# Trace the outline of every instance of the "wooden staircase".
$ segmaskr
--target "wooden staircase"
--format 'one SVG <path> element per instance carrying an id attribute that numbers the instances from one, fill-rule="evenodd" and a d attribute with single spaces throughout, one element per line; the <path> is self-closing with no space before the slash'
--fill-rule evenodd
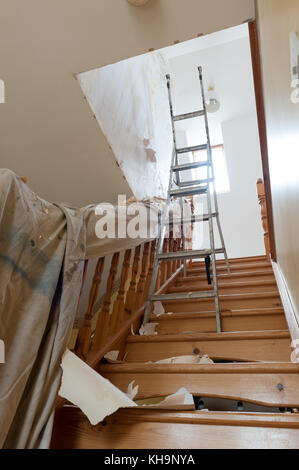
<path id="1" fill-rule="evenodd" d="M 133 379 L 139 387 L 137 399 L 168 396 L 184 386 L 194 397 L 233 400 L 234 406 L 231 411 L 212 410 L 204 411 L 167 411 L 148 409 L 128 409 L 120 410 L 95 427 L 91 425 L 81 411 L 71 407 L 64 407 L 57 411 L 52 443 L 53 448 L 129 449 L 134 448 L 160 449 L 213 448 L 299 448 L 299 414 L 295 412 L 299 405 L 299 366 L 291 362 L 291 340 L 271 264 L 266 256 L 231 260 L 231 274 L 226 274 L 224 262 L 218 261 L 220 297 L 222 313 L 222 333 L 217 333 L 213 300 L 164 301 L 165 314 L 158 317 L 152 314 L 149 322 L 158 323 L 155 336 L 129 335 L 120 353 L 125 362 L 118 364 L 99 363 L 95 369 L 125 393 Z M 208 289 L 203 262 L 195 262 L 189 267 L 186 279 L 180 274 L 168 289 L 168 293 Z M 154 363 L 164 359 L 180 356 L 200 356 L 207 355 L 213 360 L 213 364 L 184 364 Z M 236 401 L 264 407 L 262 411 L 246 412 L 237 412 Z M 294 411 L 282 412 L 281 408 Z"/>

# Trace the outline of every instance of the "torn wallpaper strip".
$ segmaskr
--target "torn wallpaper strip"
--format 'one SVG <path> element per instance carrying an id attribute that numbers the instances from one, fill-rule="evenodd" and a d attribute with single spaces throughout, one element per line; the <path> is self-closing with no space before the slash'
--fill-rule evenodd
<path id="1" fill-rule="evenodd" d="M 202 356 L 196 355 L 187 355 L 185 356 L 181 356 L 173 357 L 161 360 L 155 362 L 153 363 L 160 364 L 212 364 L 215 362 L 206 355 Z"/>
<path id="2" fill-rule="evenodd" d="M 142 325 L 142 326 L 139 331 L 140 336 L 141 335 L 148 336 L 152 336 L 157 335 L 156 328 L 159 324 L 160 323 L 147 323 L 146 325 Z"/>
<path id="3" fill-rule="evenodd" d="M 139 400 L 135 401 L 140 408 L 148 408 L 170 410 L 195 410 L 195 404 L 192 396 L 185 388 L 181 388 L 175 393 L 166 397 L 159 397 L 155 399 L 149 399 Z"/>
<path id="4" fill-rule="evenodd" d="M 59 396 L 65 398 L 73 404 L 78 406 L 87 417 L 92 425 L 95 425 L 102 421 L 105 417 L 112 414 L 120 408 L 126 407 L 136 407 L 136 404 L 125 394 L 118 389 L 109 381 L 96 372 L 69 350 L 67 350 L 63 356 L 61 365 L 63 372 L 61 386 L 59 392 Z"/>

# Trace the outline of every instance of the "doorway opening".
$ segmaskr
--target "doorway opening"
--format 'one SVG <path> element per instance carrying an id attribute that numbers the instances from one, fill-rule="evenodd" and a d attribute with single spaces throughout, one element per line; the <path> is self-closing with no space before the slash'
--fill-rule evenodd
<path id="1" fill-rule="evenodd" d="M 256 181 L 263 176 L 251 52 L 249 28 L 247 23 L 241 25 L 171 46 L 107 66 L 82 73 L 76 77 L 89 104 L 135 197 L 139 200 L 166 196 L 173 145 L 169 106 L 165 76 L 170 73 L 175 115 L 187 113 L 201 109 L 201 97 L 197 66 L 202 66 L 206 96 L 217 104 L 209 111 L 209 123 L 215 170 L 220 216 L 229 257 L 256 256 L 265 254 L 259 207 L 256 192 Z M 205 130 L 203 121 L 199 116 L 192 119 L 176 122 L 177 147 L 189 147 L 205 141 Z M 180 163 L 185 164 L 205 157 L 198 152 L 189 152 L 180 156 Z"/>

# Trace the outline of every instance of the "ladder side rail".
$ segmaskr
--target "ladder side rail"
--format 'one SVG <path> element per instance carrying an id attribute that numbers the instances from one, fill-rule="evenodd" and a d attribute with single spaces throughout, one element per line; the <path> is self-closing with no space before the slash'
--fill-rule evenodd
<path id="1" fill-rule="evenodd" d="M 174 116 L 172 98 L 170 87 L 170 76 L 168 73 L 166 76 L 167 82 L 167 86 L 169 103 L 171 119 L 172 132 L 173 138 L 175 157 L 174 163 L 171 166 L 178 165 L 178 158 L 177 147 L 176 134 L 174 122 Z M 180 175 L 178 171 L 175 176 L 176 180 L 176 183 L 179 187 L 180 181 Z M 171 175 L 172 177 L 172 171 L 170 171 Z"/>
<path id="2" fill-rule="evenodd" d="M 156 281 L 160 264 L 160 260 L 157 256 L 163 252 L 163 244 L 165 236 L 166 229 L 170 230 L 166 222 L 166 221 L 169 216 L 168 210 L 170 201 L 170 190 L 172 186 L 172 171 L 170 171 L 169 181 L 168 188 L 166 204 L 166 208 L 163 214 L 159 213 L 158 226 L 158 244 L 155 257 L 151 282 L 147 300 L 145 308 L 144 318 L 143 323 L 144 325 L 148 323 L 151 311 L 151 298 L 154 293 L 156 285 Z M 175 148 L 172 155 L 171 167 L 175 164 L 176 156 Z"/>
<path id="3" fill-rule="evenodd" d="M 212 183 L 213 187 L 213 198 L 215 213 L 217 214 L 216 219 L 217 226 L 219 234 L 221 245 L 223 249 L 228 274 L 232 273 L 231 272 L 228 257 L 221 225 L 219 217 L 219 209 L 217 195 L 216 190 L 215 177 L 215 173 L 212 154 L 212 150 L 211 146 L 209 129 L 208 124 L 207 112 L 205 98 L 202 73 L 202 67 L 198 67 L 200 82 L 202 93 L 205 124 L 207 135 L 207 140 L 208 140 L 207 144 L 208 148 L 207 150 L 210 163 L 210 167 L 209 171 L 211 172 L 211 177 L 213 181 Z"/>
<path id="4" fill-rule="evenodd" d="M 215 242 L 214 238 L 213 221 L 211 216 L 212 212 L 211 192 L 210 185 L 209 185 L 207 193 L 207 202 L 209 218 L 209 228 L 210 246 L 212 253 L 211 257 L 212 259 L 213 283 L 215 298 L 216 322 L 217 328 L 217 332 L 221 332 L 221 320 L 219 300 L 217 275 L 216 266 Z M 209 174 L 211 171 L 211 176 L 214 176 L 213 172 L 212 151 L 210 141 L 207 113 L 203 83 L 202 72 L 202 67 L 198 67 L 202 97 L 204 113 L 205 127 L 207 139 L 207 147 L 208 159 L 210 163 Z M 215 187 L 214 192 L 215 194 Z"/>
<path id="5" fill-rule="evenodd" d="M 169 101 L 170 112 L 171 116 L 171 120 L 173 139 L 174 145 L 175 159 L 175 163 L 171 165 L 170 173 L 170 177 L 171 175 L 170 181 L 172 181 L 173 173 L 172 168 L 174 165 L 178 165 L 178 156 L 177 147 L 176 134 L 174 122 L 174 117 L 172 97 L 170 86 L 170 76 L 168 73 L 166 76 Z M 175 177 L 177 186 L 180 186 L 181 179 L 180 178 L 180 172 L 176 172 Z M 182 232 L 182 238 L 183 250 L 185 250 L 185 237 L 184 230 L 183 226 L 181 230 Z M 181 219 L 183 216 L 183 201 L 181 197 L 180 199 Z M 186 260 L 184 260 L 184 275 L 186 278 L 187 271 L 186 264 Z M 170 199 L 168 195 L 167 203 L 169 205 Z M 171 189 L 171 182 L 168 193 Z"/>

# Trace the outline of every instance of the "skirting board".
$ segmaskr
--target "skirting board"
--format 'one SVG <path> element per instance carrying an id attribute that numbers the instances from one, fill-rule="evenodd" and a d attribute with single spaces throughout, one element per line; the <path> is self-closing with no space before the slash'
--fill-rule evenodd
<path id="1" fill-rule="evenodd" d="M 283 274 L 279 266 L 276 262 L 272 261 L 272 264 L 278 288 L 281 298 L 282 303 L 285 311 L 285 314 L 290 333 L 292 339 L 292 343 L 293 349 L 298 351 L 299 347 L 299 321 L 298 323 L 299 316 L 294 305 L 290 292 Z M 297 357 L 297 361 L 299 364 L 299 353 L 293 355 Z"/>

